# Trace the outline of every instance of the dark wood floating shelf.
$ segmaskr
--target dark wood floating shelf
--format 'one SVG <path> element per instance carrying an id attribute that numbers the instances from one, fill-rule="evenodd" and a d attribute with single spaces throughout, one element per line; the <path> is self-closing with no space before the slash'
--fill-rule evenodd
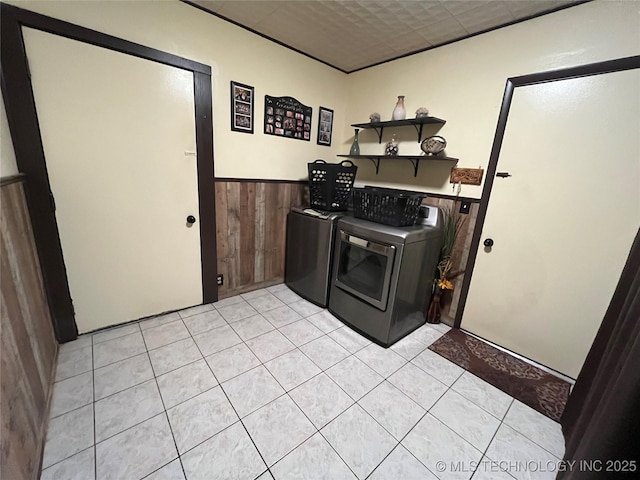
<path id="1" fill-rule="evenodd" d="M 414 168 L 414 177 L 417 177 L 417 174 L 420 161 L 451 161 L 457 163 L 459 159 L 451 157 L 443 156 L 413 155 L 400 155 L 396 156 L 380 155 L 336 155 L 339 157 L 357 159 L 368 159 L 374 164 L 377 174 L 379 173 L 380 159 L 392 159 L 409 160 L 412 164 Z"/>
<path id="2" fill-rule="evenodd" d="M 403 120 L 396 120 L 353 124 L 350 126 L 365 129 L 375 129 L 378 134 L 379 139 L 379 143 L 381 143 L 384 127 L 398 127 L 412 125 L 418 134 L 418 143 L 422 142 L 422 136 L 423 126 L 426 124 L 433 124 L 441 126 L 445 124 L 447 121 L 439 118 L 427 116 L 427 117 L 412 118 Z"/>

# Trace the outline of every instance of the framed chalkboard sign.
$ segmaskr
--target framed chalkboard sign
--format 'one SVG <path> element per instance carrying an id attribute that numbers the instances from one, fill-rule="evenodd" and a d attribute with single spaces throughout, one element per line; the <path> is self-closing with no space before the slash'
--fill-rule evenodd
<path id="1" fill-rule="evenodd" d="M 310 141 L 312 112 L 312 108 L 301 103 L 293 97 L 272 97 L 265 94 L 264 134 L 309 141 Z"/>

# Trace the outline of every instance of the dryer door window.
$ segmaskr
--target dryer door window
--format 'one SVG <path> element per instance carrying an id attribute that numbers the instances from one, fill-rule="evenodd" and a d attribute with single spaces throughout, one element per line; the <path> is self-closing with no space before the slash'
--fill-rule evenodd
<path id="1" fill-rule="evenodd" d="M 338 265 L 335 282 L 336 286 L 364 300 L 379 309 L 384 311 L 386 308 L 395 252 L 395 247 L 356 237 L 340 230 L 340 245 Z"/>

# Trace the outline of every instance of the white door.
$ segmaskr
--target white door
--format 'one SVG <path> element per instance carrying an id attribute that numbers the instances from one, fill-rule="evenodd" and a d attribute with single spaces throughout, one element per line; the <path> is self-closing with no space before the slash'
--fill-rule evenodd
<path id="1" fill-rule="evenodd" d="M 513 99 L 497 170 L 510 173 L 512 178 L 495 178 L 462 321 L 461 328 L 574 378 L 580 370 L 610 301 L 640 222 L 640 73 L 636 70 L 516 88 Z M 481 243 L 489 237 L 495 241 L 490 251 Z"/>
<path id="2" fill-rule="evenodd" d="M 188 227 L 186 217 L 198 214 L 197 168 L 195 154 L 195 121 L 192 73 L 172 67 L 31 29 L 23 29 L 49 178 L 56 205 L 56 215 L 78 330 L 83 332 L 175 309 L 202 303 L 200 240 L 198 223 Z"/>

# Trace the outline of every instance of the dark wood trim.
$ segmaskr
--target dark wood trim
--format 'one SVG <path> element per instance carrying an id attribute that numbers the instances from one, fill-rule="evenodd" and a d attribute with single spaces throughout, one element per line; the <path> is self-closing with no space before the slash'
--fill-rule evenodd
<path id="1" fill-rule="evenodd" d="M 51 192 L 33 92 L 27 62 L 21 26 L 25 26 L 111 50 L 193 72 L 194 76 L 194 92 L 196 140 L 198 171 L 203 297 L 204 302 L 216 301 L 217 297 L 216 271 L 215 204 L 213 149 L 211 70 L 209 66 L 66 22 L 1 3 L 0 8 L 0 44 L 1 86 L 18 167 L 30 179 L 24 186 L 50 311 L 57 340 L 62 343 L 77 339 L 77 330 L 57 223 L 51 200 Z"/>
<path id="2" fill-rule="evenodd" d="M 215 177 L 215 182 L 229 182 L 252 183 L 276 183 L 307 184 L 308 182 L 307 180 L 303 180 L 269 179 L 241 178 L 240 178 Z"/>
<path id="3" fill-rule="evenodd" d="M 452 195 L 442 194 L 437 193 L 425 192 L 427 197 L 445 199 L 456 201 L 460 201 L 474 203 L 480 203 L 481 199 L 477 198 L 468 197 L 464 197 Z"/>
<path id="4" fill-rule="evenodd" d="M 288 49 L 335 69 L 343 73 L 348 74 L 354 73 L 407 57 L 474 37 L 483 34 L 536 18 L 565 9 L 593 1 L 594 0 L 576 0 L 572 3 L 563 5 L 552 9 L 506 23 L 458 38 L 432 46 L 414 51 L 385 60 L 352 70 L 346 70 L 330 63 L 308 54 L 298 49 L 244 25 L 221 14 L 209 10 L 205 7 L 188 0 L 180 0 L 182 2 L 206 13 L 214 16 Z"/>
<path id="5" fill-rule="evenodd" d="M 10 176 L 0 178 L 0 187 L 3 187 L 11 184 L 16 183 L 24 182 L 26 179 L 26 175 L 19 173 L 18 174 Z"/>
<path id="6" fill-rule="evenodd" d="M 3 3 L 1 13 L 3 17 L 9 11 L 13 12 L 21 26 L 28 27 L 108 49 L 171 66 L 185 70 L 211 75 L 211 67 L 201 63 L 148 47 L 100 32 L 67 22 Z"/>
<path id="7" fill-rule="evenodd" d="M 51 193 L 37 117 L 35 102 L 32 90 L 19 18 L 21 10 L 2 3 L 0 7 L 0 47 L 1 85 L 9 125 L 19 170 L 30 178 L 25 185 L 26 200 L 31 220 L 46 293 L 56 337 L 61 343 L 77 338 L 77 331 L 57 224 L 51 201 Z"/>
<path id="8" fill-rule="evenodd" d="M 224 16 L 218 13 L 211 11 L 204 7 L 188 0 L 179 0 L 184 3 L 206 13 L 214 16 L 261 37 L 289 50 L 293 51 L 306 57 L 346 74 L 350 73 L 345 70 L 304 52 L 300 50 L 262 33 Z"/>
<path id="9" fill-rule="evenodd" d="M 623 71 L 639 68 L 640 56 L 627 57 L 595 63 L 537 73 L 514 77 L 509 80 L 517 87 L 570 79 Z"/>
<path id="10" fill-rule="evenodd" d="M 201 252 L 203 303 L 210 303 L 218 301 L 217 270 L 216 231 L 215 198 L 214 167 L 211 76 L 198 72 L 194 72 L 194 85 L 198 184 Z"/>
<path id="11" fill-rule="evenodd" d="M 461 323 L 476 260 L 489 200 L 504 135 L 509 112 L 514 91 L 514 83 L 508 78 L 506 84 L 491 152 L 484 184 L 476 222 L 471 242 L 466 270 L 467 274 L 464 275 L 461 292 L 454 322 L 454 327 L 459 328 Z"/>
<path id="12" fill-rule="evenodd" d="M 477 221 L 470 247 L 467 269 L 468 274 L 464 278 L 454 324 L 455 329 L 460 327 L 476 261 L 494 179 L 504 136 L 513 95 L 516 87 L 610 73 L 640 68 L 640 56 L 633 56 L 561 69 L 508 78 L 506 84 L 491 152 L 478 213 Z"/>

